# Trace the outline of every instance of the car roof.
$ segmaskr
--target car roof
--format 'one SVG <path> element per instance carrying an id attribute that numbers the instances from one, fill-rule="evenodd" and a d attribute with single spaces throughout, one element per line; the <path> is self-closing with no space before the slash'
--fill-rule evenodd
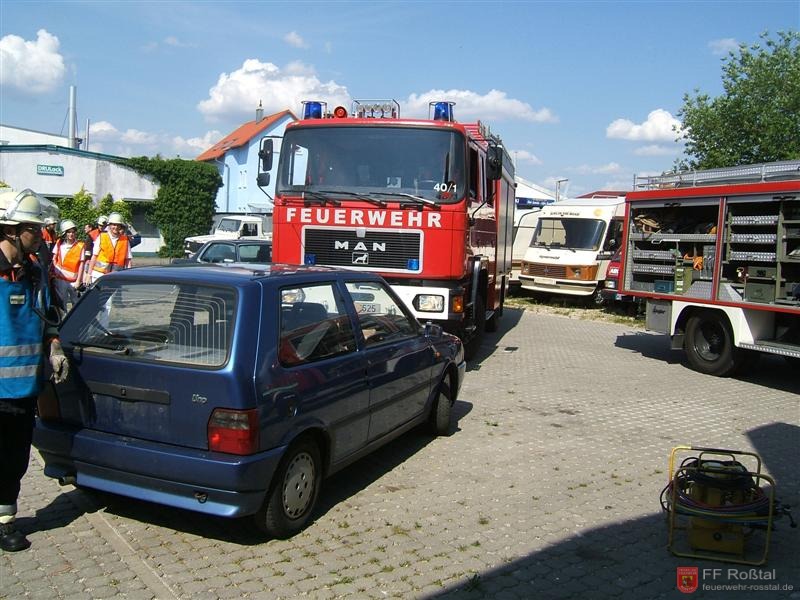
<path id="1" fill-rule="evenodd" d="M 266 281 L 275 280 L 282 285 L 290 280 L 296 280 L 297 284 L 323 280 L 337 279 L 343 277 L 350 279 L 378 281 L 382 278 L 373 273 L 321 266 L 294 265 L 282 263 L 195 263 L 140 267 L 113 272 L 105 277 L 132 279 L 145 278 L 150 281 L 197 282 L 236 285 L 242 285 L 249 281 L 258 280 Z"/>
<path id="2" fill-rule="evenodd" d="M 214 244 L 230 244 L 239 245 L 243 244 L 256 245 L 267 245 L 272 246 L 272 240 L 257 239 L 237 238 L 231 239 L 221 239 L 209 240 L 202 245 L 206 246 Z"/>

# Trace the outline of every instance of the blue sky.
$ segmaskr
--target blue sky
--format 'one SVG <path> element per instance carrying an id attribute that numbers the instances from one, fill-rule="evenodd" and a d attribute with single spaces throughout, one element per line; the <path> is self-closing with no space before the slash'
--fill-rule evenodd
<path id="1" fill-rule="evenodd" d="M 682 150 L 671 129 L 685 93 L 698 89 L 713 96 L 721 94 L 721 60 L 737 43 L 757 44 L 761 32 L 800 29 L 800 1 L 720 2 L 177 2 L 41 2 L 2 0 L 0 7 L 0 123 L 58 134 L 67 132 L 68 86 L 77 85 L 79 133 L 90 119 L 90 150 L 126 156 L 151 155 L 194 157 L 245 121 L 253 120 L 259 99 L 268 113 L 290 108 L 298 115 L 302 99 L 327 100 L 330 107 L 356 99 L 397 99 L 403 116 L 426 116 L 429 100 L 453 100 L 458 121 L 483 120 L 501 137 L 516 162 L 518 175 L 553 190 L 557 179 L 568 179 L 561 189 L 571 196 L 599 189 L 629 189 L 634 175 L 668 170 Z"/>

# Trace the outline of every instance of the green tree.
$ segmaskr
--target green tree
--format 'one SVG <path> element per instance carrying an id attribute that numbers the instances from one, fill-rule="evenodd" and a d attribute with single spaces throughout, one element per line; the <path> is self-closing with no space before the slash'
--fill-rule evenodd
<path id="1" fill-rule="evenodd" d="M 79 228 L 79 235 L 81 235 L 83 230 L 83 225 L 96 222 L 98 214 L 97 210 L 94 206 L 92 196 L 82 186 L 79 192 L 70 197 L 58 199 L 55 201 L 59 208 L 59 217 L 61 220 L 68 219 L 73 220 Z"/>
<path id="2" fill-rule="evenodd" d="M 143 174 L 151 176 L 159 185 L 159 190 L 155 199 L 148 209 L 148 219 L 160 228 L 166 244 L 158 251 L 161 256 L 182 256 L 184 239 L 189 236 L 205 233 L 210 229 L 214 212 L 217 191 L 222 184 L 222 180 L 216 168 L 206 163 L 180 159 L 164 159 L 158 156 L 153 158 L 145 157 L 138 157 L 125 160 L 123 164 Z"/>
<path id="3" fill-rule="evenodd" d="M 685 143 L 684 158 L 676 160 L 677 169 L 706 169 L 800 158 L 800 32 L 778 32 L 777 39 L 771 39 L 766 32 L 760 35 L 764 45 L 755 44 L 749 47 L 743 43 L 723 60 L 722 75 L 724 94 L 713 99 L 695 89 L 693 95 L 685 94 L 678 116 L 681 120 Z"/>

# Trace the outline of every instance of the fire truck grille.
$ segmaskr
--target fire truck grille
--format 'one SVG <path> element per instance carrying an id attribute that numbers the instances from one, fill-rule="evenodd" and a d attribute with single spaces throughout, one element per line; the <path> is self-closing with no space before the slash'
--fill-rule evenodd
<path id="1" fill-rule="evenodd" d="M 559 265 L 555 265 L 531 263 L 526 263 L 522 274 L 534 276 L 540 276 L 554 278 L 564 278 L 566 275 L 566 270 L 564 266 Z"/>
<path id="2" fill-rule="evenodd" d="M 360 267 L 372 270 L 390 269 L 397 270 L 410 270 L 409 259 L 417 259 L 417 269 L 421 268 L 421 234 L 414 232 L 398 232 L 389 230 L 367 231 L 364 238 L 357 237 L 355 230 L 321 229 L 305 228 L 305 256 L 314 255 L 316 264 L 320 265 L 354 267 Z"/>

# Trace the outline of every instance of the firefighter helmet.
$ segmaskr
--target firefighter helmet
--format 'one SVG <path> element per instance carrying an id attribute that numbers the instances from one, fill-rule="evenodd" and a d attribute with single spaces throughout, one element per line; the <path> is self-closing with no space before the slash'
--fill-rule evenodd
<path id="1" fill-rule="evenodd" d="M 106 226 L 108 223 L 108 217 L 104 215 L 100 215 L 97 220 L 97 224 L 101 227 Z"/>
<path id="2" fill-rule="evenodd" d="M 59 231 L 62 236 L 71 229 L 77 229 L 76 225 L 73 221 L 69 219 L 64 219 L 60 224 Z"/>
<path id="3" fill-rule="evenodd" d="M 57 219 L 51 216 L 48 216 L 44 218 L 44 223 L 46 226 L 51 225 L 53 225 L 57 223 Z"/>
<path id="4" fill-rule="evenodd" d="M 26 223 L 41 225 L 44 223 L 43 214 L 43 204 L 44 199 L 38 194 L 29 189 L 25 189 L 18 193 L 11 191 L 0 193 L 0 224 L 11 225 L 15 225 Z"/>
<path id="5" fill-rule="evenodd" d="M 108 225 L 113 224 L 125 226 L 126 224 L 121 214 L 117 212 L 112 212 L 108 218 Z"/>

